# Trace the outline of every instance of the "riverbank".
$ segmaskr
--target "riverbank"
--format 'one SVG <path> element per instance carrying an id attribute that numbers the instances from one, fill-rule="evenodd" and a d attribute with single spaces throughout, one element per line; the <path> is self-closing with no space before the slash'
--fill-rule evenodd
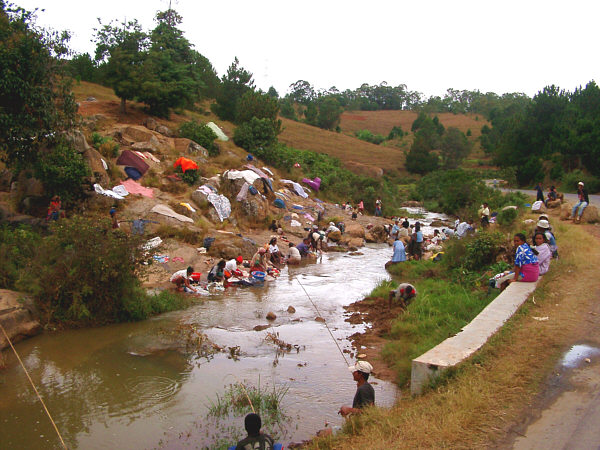
<path id="1" fill-rule="evenodd" d="M 512 426 L 527 416 L 529 408 L 551 374 L 559 358 L 574 342 L 584 342 L 597 334 L 599 306 L 596 301 L 600 287 L 595 268 L 600 261 L 600 241 L 597 225 L 576 225 L 562 222 L 555 227 L 562 237 L 560 241 L 561 258 L 553 263 L 552 271 L 543 278 L 533 296 L 492 340 L 471 360 L 444 379 L 432 390 L 419 397 L 401 397 L 392 409 L 373 409 L 354 419 L 345 426 L 345 434 L 331 438 L 316 440 L 309 448 L 393 448 L 399 445 L 403 447 L 473 447 L 498 444 L 519 431 Z"/>

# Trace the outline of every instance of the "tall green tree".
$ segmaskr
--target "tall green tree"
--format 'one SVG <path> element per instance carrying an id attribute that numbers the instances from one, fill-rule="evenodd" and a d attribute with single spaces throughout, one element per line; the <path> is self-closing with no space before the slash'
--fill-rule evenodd
<path id="1" fill-rule="evenodd" d="M 442 139 L 441 148 L 442 165 L 444 169 L 456 169 L 468 155 L 471 149 L 471 145 L 464 133 L 455 127 L 449 127 L 445 132 Z"/>
<path id="2" fill-rule="evenodd" d="M 426 137 L 417 134 L 406 157 L 406 163 L 405 161 L 406 168 L 410 173 L 425 174 L 437 170 L 439 165 L 439 159 L 437 155 L 431 151 L 430 145 Z"/>
<path id="3" fill-rule="evenodd" d="M 68 34 L 49 33 L 35 26 L 35 17 L 33 13 L 0 0 L 0 159 L 13 167 L 30 167 L 38 158 L 38 153 L 41 149 L 53 144 L 60 136 L 62 131 L 70 129 L 75 122 L 76 106 L 70 90 L 69 78 L 64 75 L 64 65 L 59 58 L 65 54 L 67 49 Z"/>
<path id="4" fill-rule="evenodd" d="M 140 92 L 142 76 L 145 72 L 144 65 L 146 58 L 146 51 L 149 44 L 148 36 L 142 29 L 137 20 L 125 21 L 118 23 L 113 21 L 103 26 L 99 19 L 101 28 L 95 30 L 96 34 L 94 39 L 96 46 L 95 59 L 100 64 L 105 83 L 112 88 L 121 101 L 120 109 L 122 113 L 126 113 L 126 100 L 133 100 Z"/>
<path id="5" fill-rule="evenodd" d="M 238 58 L 235 57 L 233 62 L 228 69 L 226 74 L 222 78 L 222 82 L 216 97 L 216 103 L 210 107 L 222 120 L 235 121 L 238 101 L 246 92 L 254 90 L 253 74 L 240 66 Z"/>
<path id="6" fill-rule="evenodd" d="M 168 117 L 171 108 L 186 107 L 192 106 L 194 102 L 200 98 L 206 86 L 202 78 L 203 65 L 208 61 L 196 52 L 177 26 L 182 23 L 182 18 L 173 8 L 156 14 L 156 19 L 157 24 L 150 34 L 150 44 L 144 66 L 141 86 L 137 98 L 148 105 L 151 113 L 164 117 Z"/>
<path id="7" fill-rule="evenodd" d="M 321 97 L 318 102 L 318 108 L 317 125 L 321 128 L 329 130 L 333 130 L 338 126 L 343 109 L 336 98 L 331 96 L 324 97 Z"/>

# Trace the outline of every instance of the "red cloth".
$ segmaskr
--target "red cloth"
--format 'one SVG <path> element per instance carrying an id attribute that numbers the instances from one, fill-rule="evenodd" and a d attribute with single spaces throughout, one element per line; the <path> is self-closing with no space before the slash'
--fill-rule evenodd
<path id="1" fill-rule="evenodd" d="M 153 198 L 153 189 L 144 187 L 134 180 L 129 179 L 125 181 L 121 181 L 121 183 L 127 190 L 131 194 L 138 194 L 149 198 Z"/>
<path id="2" fill-rule="evenodd" d="M 137 169 L 140 173 L 140 174 L 144 175 L 149 168 L 149 165 L 141 158 L 136 154 L 129 150 L 124 150 L 116 161 L 118 165 L 123 165 L 133 167 Z"/>
<path id="3" fill-rule="evenodd" d="M 186 172 L 187 170 L 194 169 L 194 170 L 198 169 L 198 166 L 196 162 L 190 159 L 183 157 L 179 157 L 174 164 L 174 167 L 181 166 L 182 172 Z"/>

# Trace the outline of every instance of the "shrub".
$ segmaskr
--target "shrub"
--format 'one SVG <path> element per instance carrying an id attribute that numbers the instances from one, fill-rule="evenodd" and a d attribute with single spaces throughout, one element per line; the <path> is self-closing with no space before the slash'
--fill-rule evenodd
<path id="1" fill-rule="evenodd" d="M 28 227 L 20 227 L 16 229 L 12 229 L 5 225 L 0 228 L 0 288 L 13 290 L 22 270 L 26 269 L 29 262 L 35 255 L 42 237 Z"/>
<path id="2" fill-rule="evenodd" d="M 479 270 L 495 262 L 496 258 L 500 251 L 503 240 L 503 234 L 499 232 L 488 233 L 490 232 L 481 232 L 470 238 L 466 239 L 466 252 L 462 264 L 467 270 Z"/>
<path id="3" fill-rule="evenodd" d="M 189 169 L 184 172 L 182 171 L 181 166 L 177 166 L 175 169 L 175 173 L 180 176 L 183 181 L 188 184 L 191 185 L 195 184 L 198 180 L 200 176 L 199 170 L 195 169 Z"/>
<path id="4" fill-rule="evenodd" d="M 129 306 L 145 301 L 145 295 L 140 289 L 140 284 L 137 276 L 144 266 L 141 265 L 143 252 L 141 248 L 142 238 L 138 236 L 128 236 L 119 230 L 112 231 L 108 220 L 99 221 L 94 218 L 76 217 L 55 222 L 52 227 L 52 234 L 41 241 L 27 271 L 22 274 L 16 286 L 34 295 L 41 310 L 47 314 L 48 321 L 57 320 L 78 324 L 89 323 L 104 323 L 134 319 Z"/>
<path id="5" fill-rule="evenodd" d="M 565 174 L 562 179 L 563 183 L 562 184 L 563 190 L 567 192 L 577 192 L 577 186 L 580 181 L 584 182 L 585 187 L 588 193 L 592 193 L 600 191 L 600 179 L 591 175 L 584 174 L 581 170 L 578 169 Z"/>
<path id="6" fill-rule="evenodd" d="M 117 156 L 119 148 L 119 144 L 110 137 L 103 137 L 99 133 L 95 132 L 91 134 L 92 144 L 104 157 L 113 158 Z"/>
<path id="7" fill-rule="evenodd" d="M 390 132 L 387 138 L 389 140 L 391 140 L 397 138 L 401 138 L 408 134 L 403 131 L 401 126 L 394 126 Z"/>
<path id="8" fill-rule="evenodd" d="M 276 123 L 271 120 L 266 118 L 260 119 L 254 117 L 249 121 L 244 123 L 236 128 L 233 139 L 236 145 L 243 148 L 248 151 L 253 151 L 258 148 L 264 148 L 272 146 L 276 143 L 279 130 Z"/>
<path id="9" fill-rule="evenodd" d="M 378 145 L 385 141 L 385 137 L 379 134 L 374 134 L 370 131 L 365 129 L 366 130 L 360 130 L 356 132 L 355 133 L 356 137 L 359 139 Z"/>
<path id="10" fill-rule="evenodd" d="M 513 208 L 509 208 L 500 211 L 497 217 L 497 221 L 500 225 L 505 226 L 509 226 L 514 223 L 514 222 L 518 216 L 518 211 Z"/>
<path id="11" fill-rule="evenodd" d="M 220 151 L 218 146 L 214 142 L 217 138 L 217 136 L 213 130 L 205 124 L 202 124 L 195 121 L 189 121 L 181 124 L 178 131 L 180 136 L 191 140 L 207 149 L 209 156 L 213 157 L 218 155 Z"/>
<path id="12" fill-rule="evenodd" d="M 39 179 L 44 185 L 48 194 L 52 195 L 57 194 L 61 196 L 64 200 L 71 200 L 83 197 L 82 181 L 85 177 L 90 175 L 90 170 L 79 153 L 66 143 L 59 143 L 54 147 L 41 152 L 38 159 L 35 164 L 35 177 Z"/>

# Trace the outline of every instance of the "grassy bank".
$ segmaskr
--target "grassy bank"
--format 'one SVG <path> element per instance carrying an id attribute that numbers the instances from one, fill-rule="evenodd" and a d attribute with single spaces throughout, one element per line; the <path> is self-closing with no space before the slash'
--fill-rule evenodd
<path id="1" fill-rule="evenodd" d="M 540 282 L 533 296 L 480 352 L 423 395 L 418 397 L 403 396 L 392 409 L 374 408 L 347 422 L 339 436 L 314 441 L 309 448 L 411 448 L 472 447 L 490 444 L 506 438 L 507 432 L 526 406 L 531 403 L 546 377 L 564 350 L 575 340 L 584 339 L 591 330 L 598 326 L 598 319 L 589 314 L 600 286 L 595 267 L 600 263 L 599 233 L 591 227 L 579 227 L 568 224 L 559 226 L 561 260 L 553 261 L 551 270 Z M 549 317 L 548 321 L 536 321 L 532 317 Z"/>

